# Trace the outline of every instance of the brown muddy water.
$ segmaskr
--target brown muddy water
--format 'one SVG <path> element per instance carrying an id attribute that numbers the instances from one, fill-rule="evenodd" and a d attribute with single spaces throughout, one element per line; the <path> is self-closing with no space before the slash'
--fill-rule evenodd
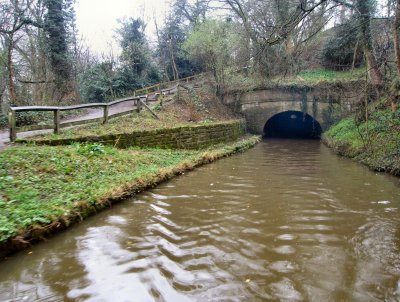
<path id="1" fill-rule="evenodd" d="M 360 165 L 335 155 L 318 141 L 270 140 L 263 142 L 248 152 L 225 159 L 182 176 L 114 207 L 31 249 L 0 263 L 0 301 L 263 301 L 400 301 L 400 179 L 372 172 Z"/>

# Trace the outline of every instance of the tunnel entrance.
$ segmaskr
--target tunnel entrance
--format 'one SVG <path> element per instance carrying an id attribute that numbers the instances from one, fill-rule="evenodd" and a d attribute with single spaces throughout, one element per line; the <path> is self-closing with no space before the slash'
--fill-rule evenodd
<path id="1" fill-rule="evenodd" d="M 312 117 L 309 114 L 298 111 L 286 111 L 275 115 L 269 119 L 266 123 L 264 127 L 264 137 L 267 138 L 320 138 L 322 131 L 320 124 Z"/>

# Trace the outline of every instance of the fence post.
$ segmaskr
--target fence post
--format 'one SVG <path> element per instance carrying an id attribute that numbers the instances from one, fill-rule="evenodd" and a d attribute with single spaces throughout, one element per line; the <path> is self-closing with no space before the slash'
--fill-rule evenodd
<path id="1" fill-rule="evenodd" d="M 54 132 L 55 134 L 59 134 L 60 130 L 60 110 L 58 109 L 56 110 L 54 110 Z"/>
<path id="2" fill-rule="evenodd" d="M 16 138 L 17 138 L 16 131 L 16 113 L 14 110 L 10 109 L 9 114 L 9 124 L 10 138 L 10 142 L 15 142 Z"/>
<path id="3" fill-rule="evenodd" d="M 103 124 L 106 124 L 108 122 L 109 110 L 109 106 L 107 105 L 102 109 L 104 109 L 104 113 Z"/>
<path id="4" fill-rule="evenodd" d="M 137 101 L 137 113 L 140 113 L 142 105 L 140 97 Z"/>

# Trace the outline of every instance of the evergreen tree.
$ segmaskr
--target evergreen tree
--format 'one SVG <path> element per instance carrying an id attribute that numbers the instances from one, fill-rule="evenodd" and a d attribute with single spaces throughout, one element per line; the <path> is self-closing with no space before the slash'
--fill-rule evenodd
<path id="1" fill-rule="evenodd" d="M 51 67 L 54 74 L 55 83 L 59 93 L 59 100 L 67 91 L 71 73 L 71 63 L 69 57 L 69 53 L 67 37 L 67 26 L 65 10 L 70 2 L 71 1 L 55 0 L 45 0 L 45 5 L 47 9 L 47 13 L 45 17 L 45 29 L 47 40 L 47 49 L 50 60 Z"/>
<path id="2" fill-rule="evenodd" d="M 144 31 L 146 26 L 140 18 L 138 19 L 131 18 L 120 22 L 121 26 L 117 31 L 119 36 L 119 40 L 122 50 L 120 61 L 122 67 L 117 74 L 116 79 L 116 91 L 120 94 L 130 90 L 145 86 L 151 84 L 160 80 L 159 73 L 153 61 L 152 54 L 147 41 Z"/>

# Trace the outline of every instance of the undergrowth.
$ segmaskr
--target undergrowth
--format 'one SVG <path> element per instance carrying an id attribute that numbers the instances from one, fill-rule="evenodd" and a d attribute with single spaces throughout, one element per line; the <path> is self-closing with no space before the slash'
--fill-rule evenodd
<path id="1" fill-rule="evenodd" d="M 367 165 L 375 170 L 388 172 L 396 175 L 400 175 L 400 109 L 394 112 L 389 109 L 383 108 L 375 109 L 368 118 L 368 122 L 357 123 L 354 117 L 349 117 L 343 120 L 334 126 L 325 133 L 323 139 L 325 143 L 333 148 L 338 153 L 350 157 Z"/>

